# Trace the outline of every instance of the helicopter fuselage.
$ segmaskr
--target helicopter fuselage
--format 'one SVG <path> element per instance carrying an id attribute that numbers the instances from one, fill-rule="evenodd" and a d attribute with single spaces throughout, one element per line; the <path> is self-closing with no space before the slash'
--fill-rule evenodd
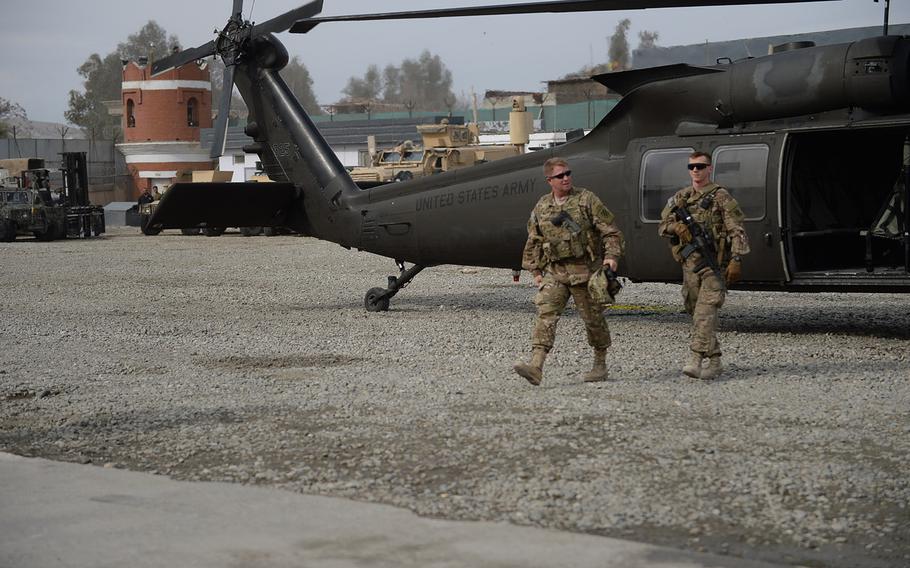
<path id="1" fill-rule="evenodd" d="M 680 281 L 681 274 L 657 230 L 661 209 L 675 191 L 689 183 L 684 165 L 690 153 L 697 150 L 712 154 L 716 182 L 728 188 L 744 209 L 752 253 L 745 259 L 742 287 L 800 291 L 841 290 L 910 291 L 910 236 L 908 232 L 907 180 L 910 156 L 910 38 L 881 37 L 843 45 L 807 48 L 711 67 L 686 66 L 608 74 L 597 78 L 625 96 L 589 135 L 564 146 L 414 180 L 359 190 L 279 75 L 288 55 L 279 41 L 269 34 L 252 41 L 244 58 L 237 63 L 236 84 L 251 111 L 247 132 L 256 142 L 246 149 L 258 153 L 266 173 L 274 180 L 295 185 L 297 196 L 282 215 L 282 223 L 303 233 L 420 266 L 452 264 L 519 269 L 530 209 L 548 189 L 541 165 L 556 154 L 570 161 L 575 183 L 596 192 L 615 215 L 628 245 L 619 273 L 635 281 Z"/>

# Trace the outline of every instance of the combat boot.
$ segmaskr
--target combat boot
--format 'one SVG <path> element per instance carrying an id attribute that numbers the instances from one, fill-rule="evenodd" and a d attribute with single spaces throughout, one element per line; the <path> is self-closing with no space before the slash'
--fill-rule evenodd
<path id="1" fill-rule="evenodd" d="M 720 355 L 714 355 L 709 358 L 707 366 L 702 370 L 700 378 L 704 380 L 712 380 L 718 377 L 723 372 Z"/>
<path id="2" fill-rule="evenodd" d="M 547 353 L 543 348 L 533 348 L 532 355 L 530 363 L 519 362 L 514 365 L 513 369 L 516 373 L 524 378 L 531 384 L 536 386 L 541 383 L 543 376 L 542 370 Z"/>
<path id="3" fill-rule="evenodd" d="M 594 354 L 594 361 L 592 369 L 584 375 L 584 382 L 599 382 L 607 380 L 608 376 L 608 372 L 605 361 L 606 354 L 606 350 L 595 349 Z"/>
<path id="4" fill-rule="evenodd" d="M 689 357 L 682 370 L 685 375 L 694 378 L 701 378 L 701 368 L 703 355 L 699 352 L 691 351 Z"/>

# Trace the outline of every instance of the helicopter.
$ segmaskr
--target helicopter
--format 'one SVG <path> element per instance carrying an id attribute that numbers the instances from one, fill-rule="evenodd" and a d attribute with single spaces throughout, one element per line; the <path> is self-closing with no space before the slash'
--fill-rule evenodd
<path id="1" fill-rule="evenodd" d="M 745 227 L 752 245 L 738 288 L 803 292 L 836 291 L 910 292 L 910 196 L 910 38 L 885 35 L 837 45 L 786 44 L 765 56 L 701 66 L 678 64 L 602 74 L 593 78 L 623 98 L 586 136 L 559 147 L 366 190 L 359 189 L 277 72 L 288 62 L 288 52 L 274 34 L 286 30 L 301 34 L 327 22 L 791 2 L 800 0 L 573 0 L 318 18 L 323 0 L 316 0 L 258 25 L 242 19 L 242 0 L 233 0 L 232 16 L 215 40 L 155 62 L 153 74 L 212 55 L 221 56 L 227 68 L 211 155 L 222 153 L 232 84 L 236 84 L 251 113 L 244 132 L 254 140 L 243 151 L 258 154 L 265 173 L 277 183 L 173 184 L 148 223 L 158 228 L 209 226 L 284 226 L 308 235 L 393 259 L 399 271 L 385 285 L 368 289 L 363 302 L 368 311 L 388 311 L 391 299 L 425 268 L 449 264 L 519 270 L 528 216 L 538 198 L 549 190 L 542 174 L 542 163 L 557 154 L 570 162 L 576 184 L 594 191 L 613 212 L 628 244 L 619 272 L 631 281 L 679 282 L 681 274 L 657 228 L 664 203 L 687 182 L 684 165 L 692 151 L 705 151 L 713 157 L 715 182 L 729 188 L 745 212 Z"/>

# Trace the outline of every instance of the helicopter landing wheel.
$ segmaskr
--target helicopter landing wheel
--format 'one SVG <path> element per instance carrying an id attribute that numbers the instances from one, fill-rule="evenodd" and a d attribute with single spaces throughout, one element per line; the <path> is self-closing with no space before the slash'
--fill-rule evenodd
<path id="1" fill-rule="evenodd" d="M 367 291 L 364 301 L 365 309 L 370 312 L 388 311 L 390 303 L 390 298 L 387 294 L 388 290 L 376 287 Z"/>

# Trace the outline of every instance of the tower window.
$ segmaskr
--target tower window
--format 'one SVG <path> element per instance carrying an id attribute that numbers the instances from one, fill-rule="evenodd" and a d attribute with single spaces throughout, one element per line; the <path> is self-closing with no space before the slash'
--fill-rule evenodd
<path id="1" fill-rule="evenodd" d="M 132 99 L 128 99 L 126 107 L 127 115 L 127 127 L 131 128 L 136 126 L 136 121 L 134 113 L 134 103 Z"/>
<path id="2" fill-rule="evenodd" d="M 187 103 L 187 125 L 191 127 L 199 127 L 198 114 L 198 106 L 196 98 L 190 98 Z"/>

